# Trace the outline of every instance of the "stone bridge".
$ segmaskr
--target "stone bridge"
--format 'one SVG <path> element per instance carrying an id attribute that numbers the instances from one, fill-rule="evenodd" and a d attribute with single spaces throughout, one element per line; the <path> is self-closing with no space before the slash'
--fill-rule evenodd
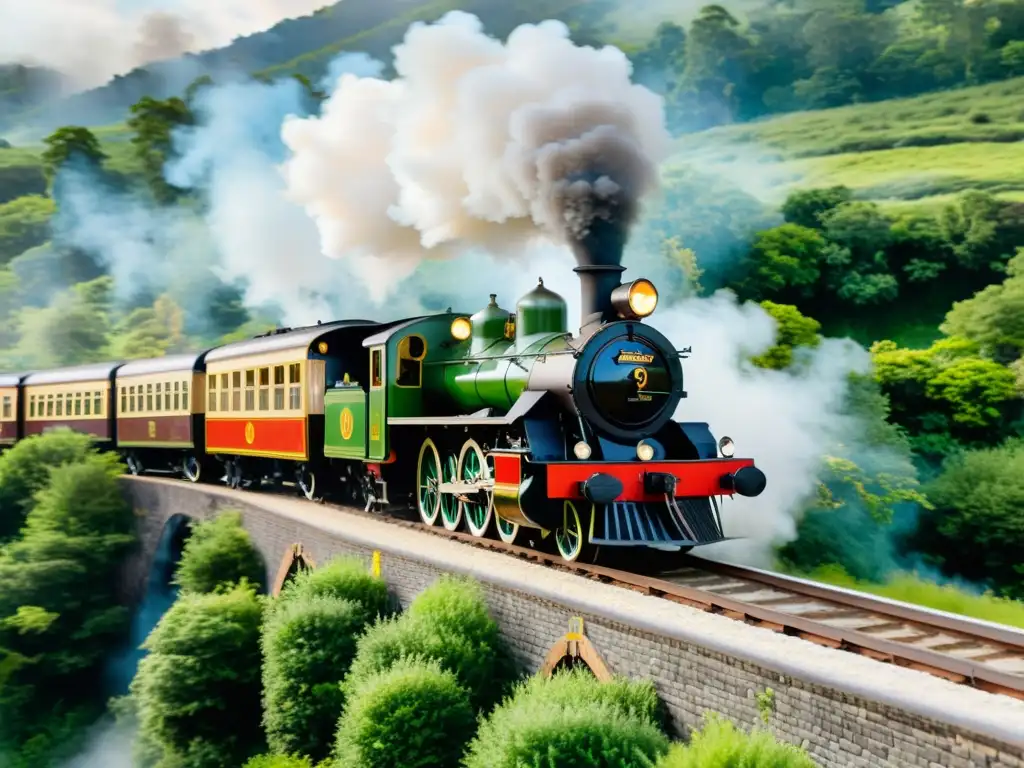
<path id="1" fill-rule="evenodd" d="M 139 598 L 154 566 L 169 568 L 173 563 L 153 564 L 161 537 L 171 537 L 171 551 L 179 554 L 189 519 L 206 519 L 222 510 L 236 510 L 267 564 L 267 584 L 276 592 L 293 571 L 342 555 L 360 555 L 370 569 L 379 570 L 403 608 L 443 572 L 471 575 L 482 583 L 490 608 L 519 663 L 530 671 L 550 668 L 567 655 L 581 657 L 598 676 L 615 674 L 653 679 L 680 735 L 700 725 L 704 711 L 717 711 L 748 728 L 759 723 L 767 705 L 769 725 L 778 737 L 808 749 L 819 765 L 837 768 L 895 766 L 966 768 L 973 766 L 1024 768 L 1024 702 L 983 692 L 925 674 L 749 626 L 734 620 L 439 537 L 297 499 L 152 478 L 124 478 L 125 486 L 138 515 L 141 545 L 125 566 L 124 585 L 128 598 Z"/>

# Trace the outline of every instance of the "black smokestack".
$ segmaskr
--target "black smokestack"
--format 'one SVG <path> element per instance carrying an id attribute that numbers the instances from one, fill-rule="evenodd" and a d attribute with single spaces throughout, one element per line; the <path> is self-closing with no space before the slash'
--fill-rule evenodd
<path id="1" fill-rule="evenodd" d="M 574 174 L 557 190 L 556 203 L 565 222 L 565 233 L 578 264 L 574 271 L 579 275 L 581 283 L 581 328 L 612 319 L 611 291 L 620 284 L 621 275 L 625 270 L 621 263 L 629 229 L 637 215 L 637 197 L 630 185 L 615 182 L 609 172 L 619 171 L 615 177 L 629 179 L 629 174 L 610 168 L 602 168 Z"/>

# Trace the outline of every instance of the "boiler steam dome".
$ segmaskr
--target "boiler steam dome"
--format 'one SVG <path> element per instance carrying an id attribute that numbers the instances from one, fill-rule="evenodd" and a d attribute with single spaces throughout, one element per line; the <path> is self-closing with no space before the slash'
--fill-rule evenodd
<path id="1" fill-rule="evenodd" d="M 565 333 L 567 329 L 567 304 L 562 297 L 544 286 L 543 279 L 539 277 L 538 286 L 521 298 L 517 305 L 517 337 L 522 338 L 541 333 Z"/>
<path id="2" fill-rule="evenodd" d="M 490 303 L 473 315 L 470 319 L 472 327 L 472 335 L 471 354 L 478 354 L 504 338 L 506 323 L 509 317 L 509 312 L 498 305 L 496 301 L 496 294 L 490 294 Z"/>

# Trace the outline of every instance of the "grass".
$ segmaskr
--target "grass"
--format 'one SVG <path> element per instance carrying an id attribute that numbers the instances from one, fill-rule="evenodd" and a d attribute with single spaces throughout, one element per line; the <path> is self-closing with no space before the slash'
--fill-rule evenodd
<path id="1" fill-rule="evenodd" d="M 902 573 L 893 577 L 885 585 L 858 581 L 837 567 L 826 567 L 809 574 L 808 578 L 837 586 L 951 613 L 1024 629 L 1024 602 L 999 598 L 989 594 L 974 594 L 950 585 L 939 585 L 910 573 Z"/>

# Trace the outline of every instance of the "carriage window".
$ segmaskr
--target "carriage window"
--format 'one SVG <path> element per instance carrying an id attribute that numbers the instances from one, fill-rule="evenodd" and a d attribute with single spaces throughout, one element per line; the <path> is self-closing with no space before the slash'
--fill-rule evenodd
<path id="1" fill-rule="evenodd" d="M 255 385 L 256 373 L 255 369 L 250 369 L 245 372 L 245 411 L 251 411 L 255 410 Z"/>
<path id="2" fill-rule="evenodd" d="M 209 376 L 209 397 L 208 410 L 214 413 L 217 409 L 217 405 L 216 386 L 217 378 L 215 374 Z"/>
<path id="3" fill-rule="evenodd" d="M 169 412 L 172 408 L 171 393 L 171 383 L 167 382 L 164 386 L 164 410 Z"/>
<path id="4" fill-rule="evenodd" d="M 82 404 L 81 406 L 82 398 L 82 393 L 75 393 L 74 398 L 74 415 L 78 416 L 82 415 Z"/>
<path id="5" fill-rule="evenodd" d="M 182 384 L 182 389 L 181 402 L 183 410 L 190 410 L 191 406 L 188 399 L 188 395 L 189 385 L 187 381 L 183 381 Z"/>
<path id="6" fill-rule="evenodd" d="M 259 410 L 264 411 L 269 409 L 269 390 L 270 372 L 269 368 L 259 368 Z"/>
<path id="7" fill-rule="evenodd" d="M 289 408 L 292 410 L 301 410 L 301 364 L 295 363 L 289 365 Z"/>
<path id="8" fill-rule="evenodd" d="M 70 393 L 65 394 L 65 415 L 69 416 L 73 415 L 72 412 L 73 395 Z"/>
<path id="9" fill-rule="evenodd" d="M 7 419 L 11 418 L 11 396 L 3 396 L 3 403 L 2 418 Z"/>
<path id="10" fill-rule="evenodd" d="M 422 362 L 426 352 L 426 344 L 424 339 L 417 335 L 411 335 L 402 339 L 398 346 L 398 369 L 396 379 L 396 386 L 414 388 L 422 386 Z"/>
<path id="11" fill-rule="evenodd" d="M 101 416 L 103 412 L 102 401 L 102 392 L 98 391 L 93 393 L 93 400 L 94 408 L 93 406 L 94 415 Z"/>
<path id="12" fill-rule="evenodd" d="M 35 412 L 36 408 L 35 397 L 34 395 L 29 397 L 29 415 L 34 418 L 36 414 Z"/>
<path id="13" fill-rule="evenodd" d="M 127 412 L 127 389 L 124 387 L 120 387 L 120 409 L 122 413 Z"/>
<path id="14" fill-rule="evenodd" d="M 371 380 L 371 388 L 378 388 L 382 386 L 381 359 L 381 349 L 374 349 L 371 353 L 371 367 L 372 371 Z"/>
<path id="15" fill-rule="evenodd" d="M 63 416 L 63 404 L 64 400 L 62 395 L 57 395 L 56 400 L 55 416 Z"/>
<path id="16" fill-rule="evenodd" d="M 161 382 L 156 384 L 155 407 L 155 411 L 162 411 L 162 386 Z"/>
<path id="17" fill-rule="evenodd" d="M 242 395 L 242 375 L 241 371 L 236 371 L 232 373 L 232 411 L 241 411 Z"/>
<path id="18" fill-rule="evenodd" d="M 136 404 L 135 387 L 130 385 L 129 389 L 128 406 L 128 410 L 131 412 L 135 412 L 136 408 Z"/>
<path id="19" fill-rule="evenodd" d="M 54 415 L 54 397 L 51 393 L 51 395 L 47 395 L 46 410 L 46 415 L 50 416 Z"/>
<path id="20" fill-rule="evenodd" d="M 285 370 L 284 366 L 274 366 L 274 410 L 283 410 L 285 398 Z"/>
<path id="21" fill-rule="evenodd" d="M 84 397 L 83 408 L 83 414 L 87 416 L 91 415 L 91 401 L 88 396 L 88 394 Z"/>
<path id="22" fill-rule="evenodd" d="M 153 397 L 152 393 L 153 389 L 153 384 L 147 384 L 146 387 L 145 410 L 148 412 L 153 410 Z"/>
<path id="23" fill-rule="evenodd" d="M 229 375 L 223 372 L 220 376 L 220 399 L 219 410 L 223 412 L 229 410 Z"/>
<path id="24" fill-rule="evenodd" d="M 174 382 L 173 387 L 174 392 L 173 399 L 173 408 L 175 411 L 180 410 L 180 391 L 179 393 L 180 382 Z"/>

